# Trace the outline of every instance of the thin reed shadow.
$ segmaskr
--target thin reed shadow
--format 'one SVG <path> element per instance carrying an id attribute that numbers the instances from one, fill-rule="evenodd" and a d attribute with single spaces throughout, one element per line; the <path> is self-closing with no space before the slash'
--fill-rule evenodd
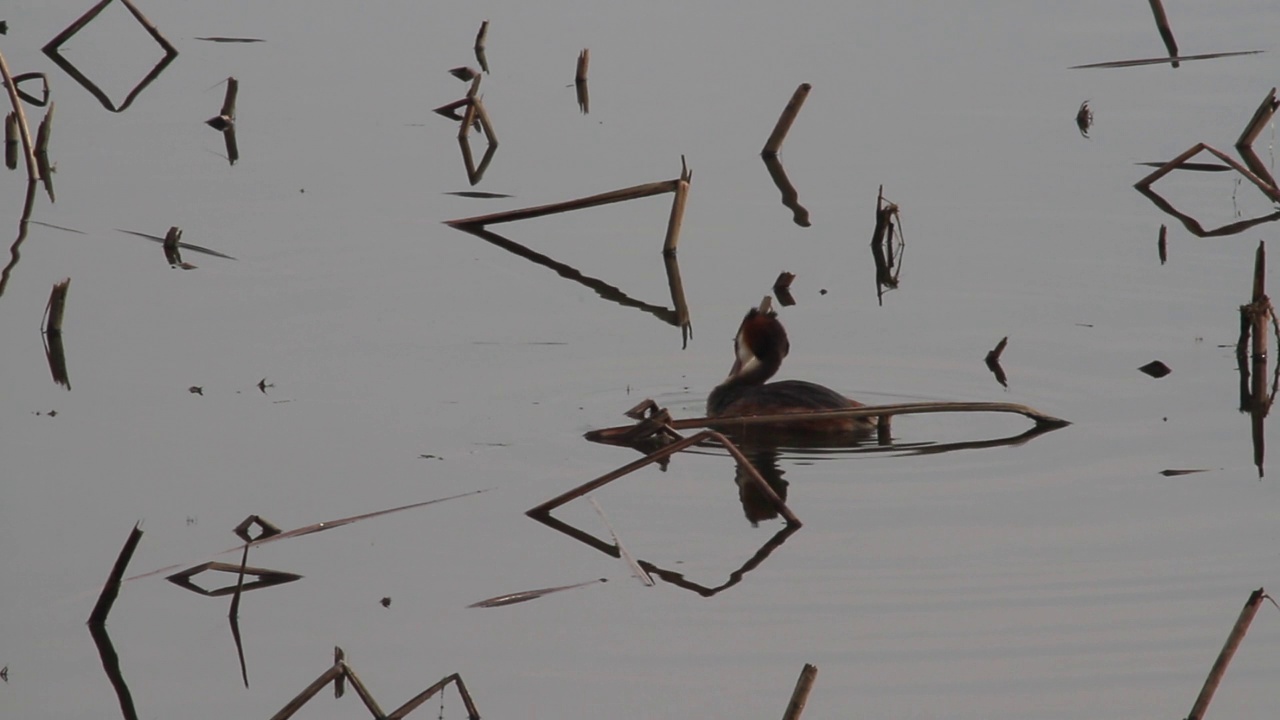
<path id="1" fill-rule="evenodd" d="M 131 0 L 119 0 L 166 53 L 146 76 L 129 92 L 123 102 L 118 105 L 78 68 L 60 53 L 61 46 L 101 13 L 113 0 L 102 0 L 44 46 L 42 50 L 51 60 L 96 98 L 109 111 L 119 113 L 127 109 L 141 92 L 159 76 L 178 55 L 178 51 L 141 12 Z"/>
<path id="2" fill-rule="evenodd" d="M 496 233 L 481 225 L 462 224 L 453 226 L 458 230 L 475 236 L 515 255 L 552 270 L 562 277 L 589 288 L 601 298 L 625 307 L 638 309 L 682 330 L 682 337 L 685 347 L 692 333 L 690 315 L 685 298 L 676 254 L 664 255 L 664 266 L 672 299 L 673 307 L 660 306 L 634 299 L 620 289 L 600 279 L 586 275 L 575 268 L 531 249 Z"/>

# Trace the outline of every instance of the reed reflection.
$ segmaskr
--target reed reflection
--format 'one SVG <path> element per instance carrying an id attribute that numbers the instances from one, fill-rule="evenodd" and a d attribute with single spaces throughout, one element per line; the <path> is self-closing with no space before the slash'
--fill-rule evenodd
<path id="1" fill-rule="evenodd" d="M 179 54 L 176 48 L 162 35 L 158 29 L 136 6 L 131 0 L 119 0 L 129 12 L 164 51 L 164 55 L 152 69 L 127 95 L 123 102 L 118 105 L 87 76 L 60 52 L 61 46 L 100 14 L 113 0 L 102 0 L 45 45 L 42 50 L 47 56 L 74 80 L 92 94 L 109 111 L 119 113 L 127 109 L 141 92 L 157 78 Z"/>

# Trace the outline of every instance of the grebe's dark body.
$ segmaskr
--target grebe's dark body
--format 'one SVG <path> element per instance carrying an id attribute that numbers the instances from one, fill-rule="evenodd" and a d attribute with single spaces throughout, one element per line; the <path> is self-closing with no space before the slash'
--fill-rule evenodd
<path id="1" fill-rule="evenodd" d="M 777 414 L 852 408 L 863 405 L 821 385 L 805 381 L 791 380 L 767 382 L 779 369 L 783 360 L 789 352 L 789 341 L 785 330 L 773 312 L 762 312 L 754 307 L 744 317 L 735 339 L 735 361 L 728 377 L 709 394 L 706 411 L 709 417 L 724 418 L 751 415 Z M 869 418 L 836 418 L 763 426 L 792 435 L 867 433 L 874 428 L 874 420 Z"/>

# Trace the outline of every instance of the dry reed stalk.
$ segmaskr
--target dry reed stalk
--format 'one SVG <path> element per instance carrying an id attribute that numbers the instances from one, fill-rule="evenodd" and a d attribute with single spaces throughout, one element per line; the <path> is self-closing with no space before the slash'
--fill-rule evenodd
<path id="1" fill-rule="evenodd" d="M 1274 202 L 1280 203 L 1280 190 L 1243 166 L 1239 162 L 1217 149 L 1205 143 L 1201 142 L 1196 144 L 1136 183 L 1135 188 L 1142 190 L 1149 190 L 1151 185 L 1169 173 L 1183 165 L 1187 160 L 1203 151 L 1209 152 L 1241 174 L 1252 183 L 1270 199 Z"/>
<path id="2" fill-rule="evenodd" d="M 67 294 L 69 288 L 70 278 L 65 279 L 54 285 L 46 308 L 45 334 L 52 336 L 58 336 L 61 332 Z"/>
<path id="3" fill-rule="evenodd" d="M 44 46 L 43 51 L 48 53 L 51 49 L 55 49 L 95 18 L 113 0 L 102 0 L 70 25 Z M 150 35 L 158 43 L 170 54 L 177 55 L 177 50 L 160 32 L 156 26 L 137 8 L 131 0 L 121 0 L 121 2 Z"/>
<path id="4" fill-rule="evenodd" d="M 761 424 L 783 425 L 821 420 L 844 418 L 864 418 L 914 414 L 926 414 L 956 412 L 1002 412 L 1022 415 L 1034 421 L 1037 427 L 1053 429 L 1068 426 L 1070 422 L 1040 412 L 1028 406 L 1014 403 L 980 402 L 944 402 L 940 403 L 909 403 L 777 414 L 727 417 L 702 417 L 671 421 L 668 426 L 675 431 L 709 427 L 732 428 L 738 429 Z M 634 426 L 619 426 L 591 431 L 585 434 L 586 439 L 595 442 L 606 442 L 627 436 Z"/>
<path id="5" fill-rule="evenodd" d="M 371 694 L 356 674 L 353 668 L 344 661 L 340 661 L 341 666 L 347 679 L 368 710 L 372 713 L 375 718 L 385 718 L 386 714 L 381 709 Z"/>
<path id="6" fill-rule="evenodd" d="M 100 595 L 91 613 L 88 622 L 91 628 L 104 626 L 107 617 L 118 595 L 124 573 L 143 533 L 136 523 L 118 556 Z"/>
<path id="7" fill-rule="evenodd" d="M 682 154 L 682 171 L 674 191 L 674 196 L 663 246 L 663 254 L 670 255 L 676 253 L 691 179 L 691 173 Z"/>
<path id="8" fill-rule="evenodd" d="M 465 104 L 465 109 L 459 126 L 458 139 L 464 141 L 468 139 L 471 129 L 473 123 L 477 122 L 478 102 L 475 98 L 467 97 Z"/>
<path id="9" fill-rule="evenodd" d="M 795 120 L 811 89 L 811 85 L 807 83 L 802 83 L 797 88 L 785 107 L 776 124 L 762 151 L 763 156 L 776 156 L 780 150 L 788 132 Z"/>
<path id="10" fill-rule="evenodd" d="M 6 87 L 17 123 L 20 137 L 22 141 L 28 172 L 28 179 L 33 182 L 40 179 L 38 165 L 36 160 L 32 138 L 23 107 L 17 91 L 17 85 L 11 74 L 3 54 L 0 52 L 0 75 L 3 79 Z"/>
<path id="11" fill-rule="evenodd" d="M 1264 99 L 1236 142 L 1236 148 L 1244 148 L 1251 147 L 1260 133 L 1280 106 L 1280 102 L 1276 97 L 1277 88 L 1273 87 Z"/>
<path id="12" fill-rule="evenodd" d="M 400 720 L 450 683 L 454 683 L 456 686 L 467 712 L 469 720 L 480 720 L 481 717 L 459 673 L 455 673 L 442 679 L 413 698 L 387 716 L 387 720 Z"/>
<path id="13" fill-rule="evenodd" d="M 1161 0 L 1150 0 L 1150 4 L 1157 27 L 1171 59 L 1178 57 L 1178 47 L 1175 39 Z M 1173 68 L 1179 67 L 1179 63 L 1176 60 L 1171 62 Z"/>
<path id="14" fill-rule="evenodd" d="M 1259 588 L 1251 594 L 1241 611 L 1195 702 L 1187 720 L 1202 720 L 1212 698 L 1226 671 L 1228 665 L 1243 639 L 1264 598 L 1270 599 L 1263 588 Z"/>
<path id="15" fill-rule="evenodd" d="M 275 714 L 270 720 L 286 720 L 294 715 L 304 705 L 330 682 L 343 675 L 345 670 L 344 663 L 340 662 L 336 663 L 323 673 Z"/>
<path id="16" fill-rule="evenodd" d="M 562 202 L 489 214 L 485 215 L 446 221 L 448 225 L 455 227 L 491 225 L 539 217 L 609 204 L 675 191 L 680 181 L 676 179 L 645 184 Z"/>
<path id="17" fill-rule="evenodd" d="M 589 49 L 583 49 L 580 53 L 577 60 L 575 79 L 575 83 L 581 84 L 587 82 L 589 61 L 590 61 L 590 53 Z"/>
<path id="18" fill-rule="evenodd" d="M 798 720 L 803 712 L 817 675 L 817 667 L 806 663 L 803 667 L 783 718 L 783 720 Z"/>

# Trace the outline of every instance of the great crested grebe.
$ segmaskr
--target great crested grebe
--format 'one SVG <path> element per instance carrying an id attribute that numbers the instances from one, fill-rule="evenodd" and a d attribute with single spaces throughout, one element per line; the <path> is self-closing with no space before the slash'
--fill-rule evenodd
<path id="1" fill-rule="evenodd" d="M 789 380 L 766 383 L 779 369 L 783 359 L 789 354 L 789 341 L 785 330 L 774 312 L 752 308 L 743 319 L 734 341 L 736 358 L 728 377 L 709 394 L 706 410 L 708 416 L 715 418 L 853 408 L 863 405 L 821 385 L 805 381 Z M 867 433 L 875 427 L 873 418 L 834 418 L 776 425 L 769 428 L 791 434 L 818 434 Z"/>

